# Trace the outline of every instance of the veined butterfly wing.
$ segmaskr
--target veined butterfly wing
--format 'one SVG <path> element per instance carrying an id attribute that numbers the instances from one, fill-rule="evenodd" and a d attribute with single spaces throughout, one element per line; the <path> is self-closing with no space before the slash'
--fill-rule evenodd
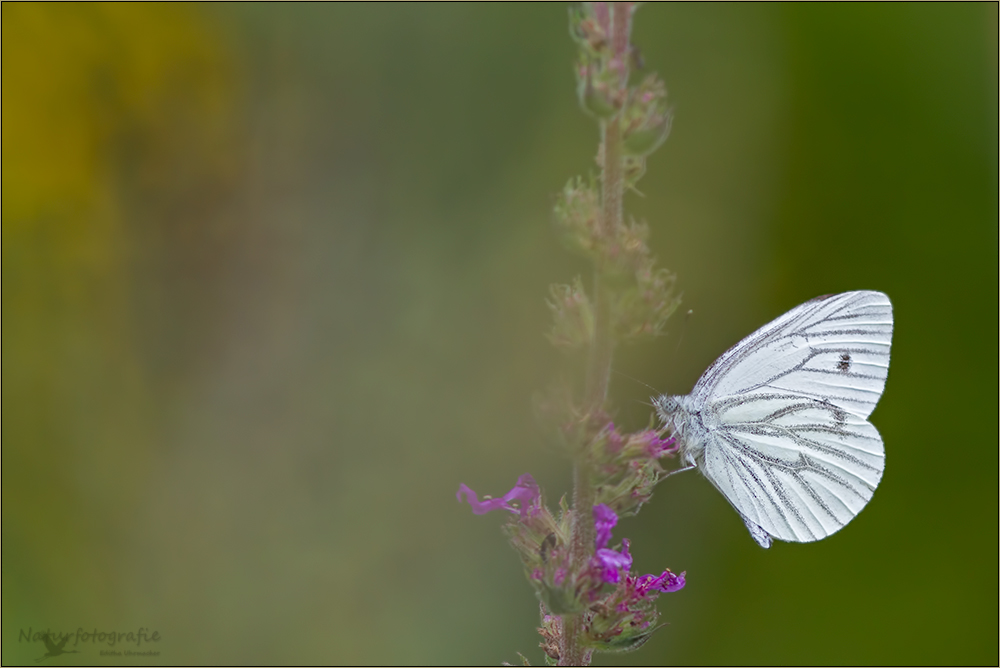
<path id="1" fill-rule="evenodd" d="M 781 391 L 826 401 L 863 417 L 870 415 L 883 391 L 887 373 L 893 324 L 891 302 L 882 292 L 858 291 L 819 297 L 797 307 L 753 333 L 731 348 L 706 370 L 695 386 L 692 396 L 703 404 L 727 396 L 751 393 Z"/>
<path id="2" fill-rule="evenodd" d="M 887 374 L 892 330 L 892 310 L 888 298 L 880 292 L 860 291 L 817 298 L 799 306 L 755 332 L 729 350 L 702 375 L 690 396 L 655 400 L 663 418 L 674 422 L 688 457 L 740 513 L 757 543 L 769 548 L 772 538 L 805 543 L 823 538 L 845 526 L 868 503 L 884 471 L 884 451 L 880 435 L 867 419 L 882 394 Z"/>

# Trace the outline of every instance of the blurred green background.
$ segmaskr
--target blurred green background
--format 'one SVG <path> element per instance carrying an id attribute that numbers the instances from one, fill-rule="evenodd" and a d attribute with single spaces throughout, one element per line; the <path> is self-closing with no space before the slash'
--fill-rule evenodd
<path id="1" fill-rule="evenodd" d="M 162 638 L 150 663 L 498 664 L 523 652 L 538 664 L 537 604 L 494 515 L 476 517 L 454 497 L 459 482 L 496 496 L 530 470 L 554 501 L 569 488 L 568 464 L 541 437 L 529 400 L 566 363 L 546 342 L 546 289 L 587 269 L 559 248 L 550 229 L 550 205 L 568 177 L 593 170 L 597 131 L 576 105 L 564 5 L 4 5 L 2 9 L 2 660 L 32 663 L 45 648 L 19 639 L 24 630 L 157 630 Z M 696 473 L 671 478 L 639 516 L 621 521 L 615 536 L 630 536 L 639 571 L 687 570 L 688 587 L 659 601 L 668 626 L 636 654 L 598 657 L 597 663 L 768 664 L 996 664 L 998 660 L 998 212 L 997 8 L 995 4 L 694 5 L 646 5 L 637 15 L 634 34 L 647 66 L 664 77 L 676 112 L 673 132 L 626 209 L 651 223 L 653 250 L 678 276 L 689 318 L 675 317 L 664 340 L 620 350 L 615 368 L 664 391 L 684 394 L 715 357 L 756 327 L 818 294 L 858 289 L 884 290 L 896 307 L 892 370 L 874 420 L 886 443 L 888 469 L 871 505 L 845 530 L 819 543 L 758 549 L 729 505 Z M 617 423 L 637 429 L 648 419 L 648 388 L 616 374 Z M 133 663 L 90 646 L 49 663 Z"/>

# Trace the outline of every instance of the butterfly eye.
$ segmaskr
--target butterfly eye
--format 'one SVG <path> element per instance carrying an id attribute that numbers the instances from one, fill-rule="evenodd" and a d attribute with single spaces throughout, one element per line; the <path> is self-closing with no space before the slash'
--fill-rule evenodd
<path id="1" fill-rule="evenodd" d="M 679 405 L 674 397 L 667 395 L 661 395 L 654 400 L 654 404 L 664 422 L 669 421 L 669 418 L 679 410 Z"/>

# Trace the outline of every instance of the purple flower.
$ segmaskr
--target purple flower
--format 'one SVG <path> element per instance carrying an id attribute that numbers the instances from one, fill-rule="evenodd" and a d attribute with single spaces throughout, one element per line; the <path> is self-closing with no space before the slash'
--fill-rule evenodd
<path id="1" fill-rule="evenodd" d="M 479 501 L 477 494 L 464 484 L 460 484 L 456 497 L 462 503 L 464 494 L 474 513 L 480 515 L 499 509 L 505 509 L 511 512 L 520 513 L 522 519 L 537 512 L 540 495 L 539 487 L 531 475 L 526 473 L 519 477 L 515 486 L 506 494 L 502 497 L 497 499 L 486 499 Z M 519 501 L 520 508 L 513 506 L 512 501 Z"/>
<path id="2" fill-rule="evenodd" d="M 621 553 L 611 549 L 603 548 L 597 549 L 594 556 L 594 564 L 600 571 L 602 581 L 614 584 L 619 582 L 620 578 L 620 573 L 623 569 L 627 573 L 631 567 L 633 561 L 629 551 L 629 542 L 627 538 L 622 541 L 622 549 Z"/>
<path id="3" fill-rule="evenodd" d="M 600 572 L 601 581 L 609 583 L 619 583 L 621 569 L 628 572 L 632 564 L 632 558 L 629 552 L 629 540 L 623 539 L 621 552 L 606 548 L 611 538 L 612 529 L 618 522 L 618 515 L 606 504 L 598 504 L 592 509 L 595 525 L 595 554 L 592 563 L 593 567 Z"/>
<path id="4" fill-rule="evenodd" d="M 646 452 L 651 458 L 656 459 L 668 454 L 672 454 L 677 451 L 678 447 L 676 438 L 672 437 L 666 439 L 662 439 L 657 436 L 656 432 L 649 431 L 644 433 L 648 440 L 646 447 Z"/>
<path id="5" fill-rule="evenodd" d="M 623 444 L 622 436 L 615 431 L 614 422 L 609 422 L 606 428 L 609 433 L 607 439 L 607 448 L 612 454 L 616 454 L 621 451 Z"/>
<path id="6" fill-rule="evenodd" d="M 617 524 L 618 518 L 616 514 L 610 507 L 605 504 L 600 504 L 593 507 L 592 511 L 595 524 L 595 548 L 600 549 L 605 548 L 610 540 L 612 528 Z"/>
<path id="7" fill-rule="evenodd" d="M 657 576 L 650 574 L 641 576 L 636 579 L 636 591 L 638 595 L 643 596 L 652 590 L 655 590 L 664 593 L 676 592 L 684 587 L 686 583 L 685 578 L 685 573 L 678 575 L 673 574 L 670 570 L 665 570 L 661 575 Z"/>

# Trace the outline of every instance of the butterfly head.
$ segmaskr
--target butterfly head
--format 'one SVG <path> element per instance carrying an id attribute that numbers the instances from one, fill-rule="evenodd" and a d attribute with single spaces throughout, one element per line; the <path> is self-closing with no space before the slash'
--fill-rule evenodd
<path id="1" fill-rule="evenodd" d="M 670 430 L 672 435 L 678 439 L 683 446 L 690 422 L 690 413 L 686 401 L 687 397 L 666 395 L 662 395 L 653 398 L 653 405 L 664 426 Z"/>
<path id="2" fill-rule="evenodd" d="M 664 394 L 653 398 L 653 404 L 656 409 L 659 416 L 665 424 L 671 424 L 675 415 L 682 409 L 679 401 L 679 397 L 672 396 Z"/>

